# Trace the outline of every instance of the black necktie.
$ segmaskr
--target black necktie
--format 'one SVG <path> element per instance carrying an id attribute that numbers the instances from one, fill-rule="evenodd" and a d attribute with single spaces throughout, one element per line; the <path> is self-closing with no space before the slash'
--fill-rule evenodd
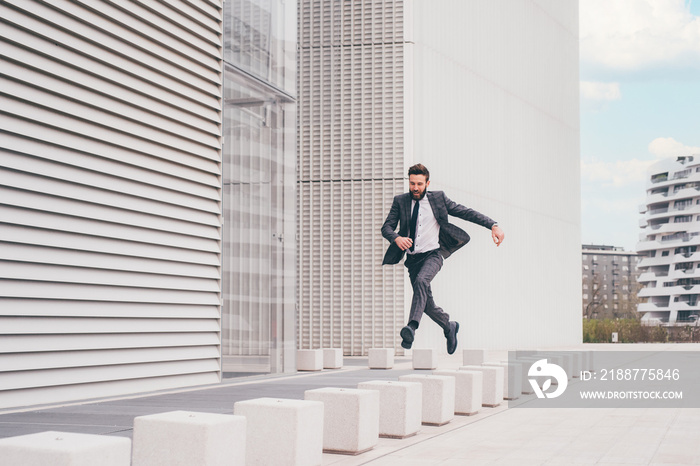
<path id="1" fill-rule="evenodd" d="M 408 250 L 413 251 L 415 247 L 416 237 L 417 223 L 419 207 L 420 201 L 416 200 L 413 209 L 409 227 L 410 237 L 412 240 L 412 245 Z"/>

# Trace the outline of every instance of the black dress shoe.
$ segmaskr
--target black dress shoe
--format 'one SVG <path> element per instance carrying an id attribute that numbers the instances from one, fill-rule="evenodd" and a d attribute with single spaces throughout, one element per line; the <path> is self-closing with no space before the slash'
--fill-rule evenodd
<path id="1" fill-rule="evenodd" d="M 409 326 L 406 326 L 401 329 L 400 334 L 402 341 L 401 346 L 406 349 L 411 349 L 414 338 L 415 330 Z"/>
<path id="2" fill-rule="evenodd" d="M 446 337 L 447 343 L 447 351 L 450 355 L 454 353 L 457 347 L 458 342 L 457 339 L 457 333 L 459 330 L 459 323 L 454 321 L 449 322 L 450 329 L 443 332 Z"/>

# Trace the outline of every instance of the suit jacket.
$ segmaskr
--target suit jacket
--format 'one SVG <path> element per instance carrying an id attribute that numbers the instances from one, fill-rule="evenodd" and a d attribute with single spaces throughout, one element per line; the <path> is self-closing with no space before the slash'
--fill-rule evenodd
<path id="1" fill-rule="evenodd" d="M 466 231 L 448 222 L 448 214 L 470 222 L 475 223 L 490 229 L 496 222 L 483 214 L 452 201 L 442 191 L 426 192 L 434 215 L 440 227 L 439 237 L 440 251 L 443 257 L 447 258 L 454 252 L 469 242 L 470 238 Z M 395 243 L 395 239 L 400 236 L 408 237 L 411 212 L 411 204 L 412 198 L 411 193 L 404 193 L 394 197 L 390 212 L 381 228 L 382 236 L 391 243 L 385 254 L 382 265 L 399 263 L 405 253 Z M 399 227 L 398 233 L 395 231 L 398 223 Z"/>

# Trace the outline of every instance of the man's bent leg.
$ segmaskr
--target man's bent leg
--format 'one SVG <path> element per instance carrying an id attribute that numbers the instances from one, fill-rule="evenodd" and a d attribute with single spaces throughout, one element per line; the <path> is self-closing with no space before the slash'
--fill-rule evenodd
<path id="1" fill-rule="evenodd" d="M 435 322 L 444 330 L 449 330 L 449 321 L 450 315 L 441 308 L 435 305 L 434 301 L 431 296 L 427 302 L 426 307 L 424 312 Z"/>

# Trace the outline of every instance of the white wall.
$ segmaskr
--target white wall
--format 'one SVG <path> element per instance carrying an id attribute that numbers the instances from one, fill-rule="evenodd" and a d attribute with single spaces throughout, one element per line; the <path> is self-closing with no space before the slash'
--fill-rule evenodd
<path id="1" fill-rule="evenodd" d="M 18 0 L 1 4 L 0 110 L 0 389 L 0 407 L 46 403 L 216 382 L 220 380 L 221 117 L 222 53 L 221 1 L 121 3 L 119 9 L 108 3 L 55 2 L 56 6 Z"/>
<path id="2" fill-rule="evenodd" d="M 581 339 L 581 284 L 579 154 L 578 2 L 515 0 L 413 0 L 406 40 L 415 42 L 407 75 L 413 74 L 412 99 L 409 103 L 413 127 L 407 127 L 408 165 L 421 161 L 431 170 L 432 190 L 445 190 L 449 197 L 496 219 L 507 234 L 504 244 L 496 249 L 488 230 L 458 219 L 453 220 L 472 235 L 471 243 L 447 260 L 432 286 L 437 303 L 461 323 L 460 347 L 519 348 L 579 343 Z M 424 322 L 414 346 L 433 346 L 444 351 L 444 335 L 433 322 Z"/>

